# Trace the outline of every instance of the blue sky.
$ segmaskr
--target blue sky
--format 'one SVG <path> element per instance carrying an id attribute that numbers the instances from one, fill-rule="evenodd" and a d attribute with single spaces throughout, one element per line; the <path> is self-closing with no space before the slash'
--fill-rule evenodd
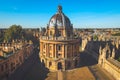
<path id="1" fill-rule="evenodd" d="M 32 28 L 41 27 L 46 27 L 47 23 L 48 25 L 49 20 L 53 14 L 54 15 L 57 11 L 57 7 L 60 3 L 62 5 L 64 14 L 68 16 L 70 18 L 71 22 L 75 28 L 109 28 L 113 27 L 120 28 L 120 0 L 0 0 L 0 28 L 7 28 L 11 25 L 13 24 L 22 25 L 23 28 L 28 28 L 28 27 Z"/>

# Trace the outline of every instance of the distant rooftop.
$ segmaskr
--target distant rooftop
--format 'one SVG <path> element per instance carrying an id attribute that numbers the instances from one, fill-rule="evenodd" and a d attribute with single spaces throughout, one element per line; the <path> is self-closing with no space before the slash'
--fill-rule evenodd
<path id="1" fill-rule="evenodd" d="M 119 62 L 116 60 L 110 58 L 106 59 L 114 65 L 120 68 L 120 62 Z"/>

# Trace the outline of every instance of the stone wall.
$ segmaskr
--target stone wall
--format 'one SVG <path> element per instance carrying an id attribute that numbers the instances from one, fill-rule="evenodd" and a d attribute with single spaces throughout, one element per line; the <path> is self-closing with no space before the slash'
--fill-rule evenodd
<path id="1" fill-rule="evenodd" d="M 2 59 L 0 59 L 0 79 L 6 78 L 10 76 L 18 67 L 20 67 L 21 64 L 24 63 L 25 60 L 33 53 L 33 49 L 34 49 L 33 45 L 27 45 L 23 47 L 19 50 L 15 51 L 15 53 L 14 53 L 10 56 L 6 58 Z"/>
<path id="2" fill-rule="evenodd" d="M 103 62 L 104 65 L 102 67 L 113 76 L 116 80 L 120 80 L 120 67 L 118 67 L 107 60 L 105 60 L 104 64 Z"/>

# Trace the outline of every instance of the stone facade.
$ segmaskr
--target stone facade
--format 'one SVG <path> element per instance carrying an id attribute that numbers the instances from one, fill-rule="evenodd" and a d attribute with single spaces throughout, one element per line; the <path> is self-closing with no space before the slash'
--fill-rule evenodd
<path id="1" fill-rule="evenodd" d="M 32 46 L 34 45 L 30 44 L 18 45 L 21 43 L 18 43 L 14 45 L 14 43 L 1 43 L 0 48 L 0 55 L 1 53 L 0 58 L 0 79 L 3 79 L 9 77 L 23 62 L 24 64 L 24 62 L 33 52 L 34 47 Z M 6 49 L 3 48 L 7 47 L 6 48 Z"/>
<path id="2" fill-rule="evenodd" d="M 58 12 L 53 16 L 52 17 L 50 20 L 48 25 L 47 26 L 45 34 L 44 32 L 40 37 L 40 59 L 43 64 L 45 64 L 46 67 L 51 71 L 56 71 L 60 69 L 64 70 L 69 69 L 71 69 L 77 67 L 79 64 L 79 43 L 80 43 L 79 39 L 75 39 L 73 35 L 73 27 L 68 17 L 64 15 L 64 13 L 62 11 L 62 7 L 60 6 L 58 6 Z"/>
<path id="3" fill-rule="evenodd" d="M 85 31 L 83 35 L 80 35 L 82 39 L 81 50 L 86 52 L 88 54 L 92 55 L 92 58 L 93 56 L 96 60 L 97 62 L 98 60 L 98 65 L 108 72 L 109 73 L 116 79 L 114 80 L 120 80 L 120 62 L 117 61 L 118 57 L 120 57 L 120 36 L 117 36 L 107 35 L 106 32 L 100 33 L 102 32 L 98 32 L 101 34 L 97 34 L 98 39 L 94 40 L 93 38 L 94 34 L 95 33 L 92 33 L 88 35 L 86 35 L 87 31 L 86 33 Z M 93 36 L 90 37 L 90 35 L 93 35 Z M 79 33 L 81 33 L 80 31 Z M 103 34 L 105 35 L 102 35 Z"/>
<path id="4" fill-rule="evenodd" d="M 107 43 L 106 46 L 103 48 L 100 47 L 99 54 L 98 64 L 112 75 L 116 80 L 120 80 L 120 62 L 119 62 L 113 58 L 115 58 L 115 48 L 111 48 L 113 49 L 111 50 L 109 45 Z"/>

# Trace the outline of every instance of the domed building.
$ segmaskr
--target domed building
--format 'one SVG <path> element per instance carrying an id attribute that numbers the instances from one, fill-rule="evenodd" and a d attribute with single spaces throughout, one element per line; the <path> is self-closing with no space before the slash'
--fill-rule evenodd
<path id="1" fill-rule="evenodd" d="M 42 63 L 44 63 L 47 68 L 51 71 L 56 71 L 60 69 L 63 70 L 72 69 L 78 66 L 79 64 L 79 39 L 74 38 L 73 31 L 73 26 L 70 21 L 68 17 L 62 12 L 62 6 L 58 6 L 58 10 L 56 14 L 52 16 L 50 20 L 49 19 L 49 24 L 47 26 L 46 30 L 43 34 L 43 35 L 40 36 L 40 58 Z"/>

